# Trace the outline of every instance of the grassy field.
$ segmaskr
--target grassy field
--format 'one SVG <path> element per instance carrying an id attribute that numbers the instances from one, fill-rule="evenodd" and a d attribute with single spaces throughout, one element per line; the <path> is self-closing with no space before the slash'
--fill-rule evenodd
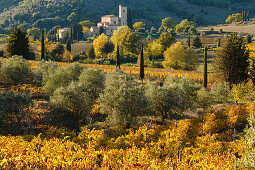
<path id="1" fill-rule="evenodd" d="M 198 30 L 201 31 L 208 31 L 210 27 L 211 28 L 214 28 L 215 31 L 219 31 L 219 29 L 223 29 L 224 32 L 230 32 L 245 33 L 254 34 L 255 32 L 255 21 L 250 21 L 252 22 L 242 23 L 225 24 L 220 25 L 205 27 L 199 27 Z"/>

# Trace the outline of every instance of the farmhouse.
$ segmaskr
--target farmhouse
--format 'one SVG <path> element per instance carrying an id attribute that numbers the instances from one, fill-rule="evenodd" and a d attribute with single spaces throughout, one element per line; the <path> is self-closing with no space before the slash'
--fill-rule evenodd
<path id="1" fill-rule="evenodd" d="M 68 34 L 70 35 L 71 31 L 71 28 L 62 28 L 64 29 L 60 29 L 59 32 L 59 38 L 62 39 Z"/>
<path id="2" fill-rule="evenodd" d="M 111 15 L 105 15 L 101 17 L 101 22 L 97 23 L 97 26 L 94 26 L 90 28 L 90 32 L 93 36 L 94 34 L 98 35 L 99 33 L 99 27 L 102 27 L 106 35 L 112 35 L 115 29 L 116 30 L 119 26 L 126 25 L 127 25 L 127 7 L 126 7 L 119 5 L 119 16 Z"/>

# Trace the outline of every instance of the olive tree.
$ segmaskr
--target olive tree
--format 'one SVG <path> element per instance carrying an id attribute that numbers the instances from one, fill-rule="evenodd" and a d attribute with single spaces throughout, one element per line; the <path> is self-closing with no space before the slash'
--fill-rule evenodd
<path id="1" fill-rule="evenodd" d="M 178 86 L 174 85 L 168 86 L 164 86 L 162 87 L 155 84 L 149 83 L 151 84 L 148 84 L 146 89 L 146 93 L 145 93 L 147 98 L 150 110 L 156 114 L 154 115 L 160 115 L 162 118 L 162 122 L 164 122 L 166 118 L 174 114 L 179 114 L 186 108 L 183 100 L 184 96 L 185 98 L 183 90 Z"/>
<path id="2" fill-rule="evenodd" d="M 184 77 L 180 79 L 177 78 L 172 76 L 169 76 L 165 79 L 163 87 L 164 86 L 173 86 L 173 85 L 177 86 L 183 90 L 185 97 L 183 99 L 187 105 L 187 106 L 192 107 L 195 105 L 195 102 L 197 98 L 196 91 L 199 90 L 199 85 L 194 82 L 195 81 L 190 80 L 186 77 Z"/>
<path id="3" fill-rule="evenodd" d="M 0 82 L 4 84 L 22 84 L 30 82 L 32 78 L 31 70 L 30 70 L 28 62 L 21 56 L 12 56 L 11 58 L 6 61 L 1 65 L 0 72 Z"/>
<path id="4" fill-rule="evenodd" d="M 146 107 L 147 103 L 143 90 L 132 77 L 119 71 L 114 72 L 109 72 L 106 76 L 105 84 L 105 88 L 103 92 L 100 96 L 98 101 L 102 112 L 103 113 L 108 115 L 107 120 L 109 124 L 113 126 L 118 125 L 125 125 L 128 129 L 132 123 L 135 119 L 136 116 L 141 115 L 145 112 Z"/>
<path id="5" fill-rule="evenodd" d="M 71 75 L 65 68 L 59 67 L 54 71 L 49 74 L 44 74 L 43 77 L 43 88 L 42 88 L 45 93 L 49 96 L 51 96 L 56 89 L 62 86 L 63 87 L 64 87 L 68 86 L 71 81 L 73 80 Z"/>
<path id="6" fill-rule="evenodd" d="M 40 60 L 42 61 L 38 62 L 37 67 L 34 71 L 34 77 L 35 81 L 42 83 L 43 75 L 47 74 L 45 75 L 47 75 L 56 70 L 57 69 L 57 65 L 53 62 L 51 61 L 49 62 L 44 60 Z"/>
<path id="7" fill-rule="evenodd" d="M 21 133 L 24 133 L 24 130 L 28 127 L 30 120 L 29 111 L 28 113 L 28 108 L 32 102 L 31 98 L 25 94 L 10 92 L 12 91 L 7 91 L 3 92 L 0 92 L 0 129 L 1 129 L 3 133 L 8 134 L 17 135 Z"/>
<path id="8" fill-rule="evenodd" d="M 69 85 L 71 81 L 77 81 L 82 70 L 82 69 L 78 63 L 75 63 L 68 65 L 66 68 L 60 67 L 54 70 L 50 70 L 53 71 L 48 73 L 49 74 L 45 74 L 44 73 L 42 83 L 43 81 L 43 88 L 42 88 L 47 95 L 51 96 L 56 89 L 62 86 L 63 87 L 67 86 Z"/>
<path id="9" fill-rule="evenodd" d="M 52 122 L 56 121 L 58 125 L 61 124 L 65 126 L 69 127 L 77 131 L 78 132 L 80 132 L 81 123 L 86 123 L 89 121 L 90 113 L 91 110 L 93 105 L 93 102 L 90 94 L 89 91 L 83 84 L 75 82 L 71 82 L 68 86 L 64 87 L 60 87 L 55 90 L 53 94 L 54 95 L 50 97 L 50 104 L 55 108 L 55 112 L 53 111 L 54 114 L 50 114 L 49 116 Z"/>
<path id="10" fill-rule="evenodd" d="M 90 92 L 93 98 L 96 99 L 100 96 L 98 95 L 103 92 L 105 85 L 105 74 L 100 70 L 88 69 L 84 69 L 79 77 L 79 82 L 83 84 L 83 85 L 87 87 L 87 88 Z"/>
<path id="11" fill-rule="evenodd" d="M 229 102 L 233 101 L 233 95 L 232 97 L 231 92 L 227 84 L 225 83 L 217 83 L 215 84 L 211 87 L 211 92 L 210 92 L 214 99 L 213 98 L 215 104 L 216 103 L 231 103 Z"/>

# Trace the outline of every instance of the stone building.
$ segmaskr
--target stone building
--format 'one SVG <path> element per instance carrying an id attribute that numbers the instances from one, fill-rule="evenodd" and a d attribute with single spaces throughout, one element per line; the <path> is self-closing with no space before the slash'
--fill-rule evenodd
<path id="1" fill-rule="evenodd" d="M 115 30 L 119 27 L 123 25 L 127 25 L 127 7 L 126 7 L 119 5 L 119 16 L 111 15 L 105 15 L 101 17 L 101 22 L 97 23 L 97 26 L 94 26 L 90 28 L 90 32 L 93 36 L 94 34 L 98 35 L 99 33 L 99 27 L 103 27 L 104 33 L 107 35 L 112 35 L 114 31 Z"/>
<path id="2" fill-rule="evenodd" d="M 71 28 L 64 28 L 59 30 L 59 34 L 58 34 L 60 39 L 64 39 L 64 38 L 67 34 L 67 32 L 70 36 L 71 32 Z"/>

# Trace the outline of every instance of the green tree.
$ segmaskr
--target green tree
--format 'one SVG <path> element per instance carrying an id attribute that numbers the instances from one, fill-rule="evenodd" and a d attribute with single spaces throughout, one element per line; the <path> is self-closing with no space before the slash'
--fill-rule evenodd
<path id="1" fill-rule="evenodd" d="M 132 31 L 128 26 L 122 26 L 115 30 L 114 32 L 112 38 L 111 36 L 111 40 L 117 47 L 117 43 L 121 49 L 123 49 L 124 54 L 139 54 L 140 50 L 140 43 L 141 37 L 137 35 L 133 32 Z"/>
<path id="2" fill-rule="evenodd" d="M 0 128 L 1 135 L 7 135 L 11 134 L 16 136 L 19 135 L 23 135 L 29 126 L 29 124 L 31 121 L 28 110 L 29 110 L 29 106 L 33 103 L 30 97 L 25 94 L 19 93 L 15 93 L 11 91 L 3 91 L 5 92 L 0 92 L 0 124 L 1 130 Z"/>
<path id="3" fill-rule="evenodd" d="M 101 25 L 99 28 L 99 34 L 100 36 L 103 32 L 104 34 L 104 29 Z"/>
<path id="4" fill-rule="evenodd" d="M 83 29 L 81 24 L 77 23 L 73 23 L 71 30 L 71 37 L 72 41 L 77 40 L 78 41 L 82 39 L 83 37 Z"/>
<path id="5" fill-rule="evenodd" d="M 22 29 L 18 28 L 14 28 L 14 29 L 9 36 L 7 42 L 6 48 L 7 56 L 10 57 L 16 55 L 22 56 L 26 59 L 34 59 L 30 57 L 29 48 L 29 40 L 26 31 Z"/>
<path id="6" fill-rule="evenodd" d="M 169 17 L 166 18 L 162 20 L 162 25 L 164 29 L 165 30 L 166 30 L 170 29 L 176 25 L 176 24 L 175 20 Z"/>
<path id="7" fill-rule="evenodd" d="M 116 59 L 116 68 L 120 69 L 120 57 L 119 50 L 119 46 L 117 45 Z"/>
<path id="8" fill-rule="evenodd" d="M 189 35 L 187 42 L 189 49 L 191 46 L 191 39 Z"/>
<path id="9" fill-rule="evenodd" d="M 252 37 L 249 33 L 246 38 L 247 43 L 252 43 Z"/>
<path id="10" fill-rule="evenodd" d="M 21 56 L 13 56 L 10 58 L 1 65 L 0 70 L 0 82 L 3 84 L 9 85 L 13 85 L 22 84 L 31 83 L 32 77 L 32 73 L 29 67 L 29 65 L 27 61 Z"/>
<path id="11" fill-rule="evenodd" d="M 255 85 L 255 62 L 253 58 L 251 61 L 250 68 L 249 77 L 252 81 L 253 85 Z"/>
<path id="12" fill-rule="evenodd" d="M 214 60 L 214 67 L 218 75 L 225 81 L 229 83 L 230 87 L 231 88 L 233 84 L 238 84 L 247 80 L 248 76 L 249 66 L 249 52 L 246 48 L 244 41 L 242 37 L 239 37 L 235 34 L 230 34 L 232 35 L 226 38 L 226 42 L 221 50 L 217 52 L 216 56 Z"/>
<path id="13" fill-rule="evenodd" d="M 254 150 L 255 140 L 255 121 L 254 112 L 252 112 L 250 117 L 247 119 L 248 123 L 248 125 L 244 131 L 245 133 L 246 145 L 245 150 L 245 154 L 242 162 L 239 162 L 241 166 L 241 168 L 246 169 L 253 169 L 254 167 L 255 162 L 255 158 L 254 154 L 255 154 Z"/>
<path id="14" fill-rule="evenodd" d="M 192 42 L 192 45 L 196 48 L 201 48 L 202 46 L 202 45 L 201 41 L 199 37 L 195 37 Z"/>
<path id="15" fill-rule="evenodd" d="M 71 81 L 75 81 L 74 80 L 70 72 L 69 72 L 65 69 L 60 67 L 58 68 L 49 74 L 44 74 L 43 77 L 43 86 L 42 88 L 45 93 L 49 96 L 52 96 L 55 90 L 60 87 L 67 87 L 70 83 Z"/>
<path id="16" fill-rule="evenodd" d="M 83 29 L 82 24 L 81 26 L 78 22 L 77 24 L 77 41 L 84 39 L 83 38 Z"/>
<path id="17" fill-rule="evenodd" d="M 86 123 L 88 123 L 89 122 L 90 112 L 92 108 L 93 104 L 93 100 L 92 100 L 88 89 L 83 85 L 76 82 L 71 82 L 68 86 L 64 87 L 60 87 L 55 90 L 52 97 L 50 97 L 50 103 L 55 109 L 60 110 L 51 117 L 52 121 L 57 121 L 58 124 L 63 121 L 60 119 L 63 119 L 63 114 L 67 114 L 65 116 L 66 118 L 68 114 L 68 118 L 69 126 L 70 128 L 76 130 L 76 132 L 80 132 L 81 123 L 82 121 Z"/>
<path id="18" fill-rule="evenodd" d="M 179 33 L 181 33 L 188 32 L 188 31 L 191 27 L 195 27 L 195 23 L 191 21 L 189 21 L 186 19 L 182 21 L 181 22 L 181 23 L 175 26 L 175 31 Z"/>
<path id="19" fill-rule="evenodd" d="M 71 40 L 69 38 L 66 43 L 66 48 L 70 53 L 71 51 Z"/>
<path id="20" fill-rule="evenodd" d="M 79 22 L 79 24 L 85 27 L 88 27 L 89 28 L 95 25 L 95 23 L 90 21 L 91 20 L 86 20 Z"/>
<path id="21" fill-rule="evenodd" d="M 171 119 L 174 114 L 182 114 L 182 112 L 186 107 L 186 103 L 181 99 L 185 99 L 184 93 L 180 86 L 177 85 L 165 86 L 162 87 L 155 84 L 150 83 L 146 86 L 146 90 L 145 94 L 147 98 L 148 101 L 148 105 L 151 111 L 156 115 L 160 115 L 162 119 L 162 122 L 165 122 L 165 119 L 169 117 L 170 117 Z"/>
<path id="22" fill-rule="evenodd" d="M 233 96 L 232 96 L 229 88 L 227 84 L 225 83 L 216 83 L 212 85 L 210 94 L 212 95 L 214 103 L 219 104 L 225 103 L 229 103 L 233 101 Z"/>
<path id="23" fill-rule="evenodd" d="M 142 22 L 135 22 L 133 25 L 133 27 L 135 31 L 139 31 L 140 29 L 145 28 L 145 24 Z"/>
<path id="24" fill-rule="evenodd" d="M 102 53 L 106 55 L 107 57 L 108 54 L 113 52 L 114 51 L 114 47 L 115 47 L 113 43 L 110 41 L 109 41 L 103 45 L 102 49 Z"/>
<path id="25" fill-rule="evenodd" d="M 166 68 L 169 68 L 180 69 L 183 62 L 183 61 L 185 54 L 185 49 L 181 42 L 177 42 L 174 44 L 165 51 L 164 54 L 165 61 L 163 63 L 162 61 L 162 65 Z"/>
<path id="26" fill-rule="evenodd" d="M 88 57 L 91 59 L 95 59 L 96 58 L 95 53 L 95 51 L 93 45 L 91 45 L 91 46 L 88 53 Z"/>
<path id="27" fill-rule="evenodd" d="M 227 19 L 224 21 L 230 23 L 234 23 L 242 21 L 243 18 L 241 14 L 240 13 L 236 13 L 236 14 L 229 15 Z"/>
<path id="28" fill-rule="evenodd" d="M 41 61 L 43 59 L 47 60 L 45 53 L 45 48 L 44 35 L 44 29 L 41 29 Z"/>
<path id="29" fill-rule="evenodd" d="M 133 24 L 133 20 L 132 11 L 129 7 L 127 15 L 127 24 L 130 29 L 132 29 Z"/>
<path id="30" fill-rule="evenodd" d="M 159 39 L 155 41 L 158 43 L 161 45 L 162 45 L 163 49 L 164 52 L 167 48 L 169 48 L 176 40 L 174 39 L 176 38 L 171 35 L 173 34 L 167 33 L 161 33 Z"/>
<path id="31" fill-rule="evenodd" d="M 104 48 L 104 45 L 108 43 L 108 38 L 103 32 L 102 34 L 97 37 L 99 38 L 96 38 L 93 42 L 93 46 L 97 57 L 103 57 L 104 51 L 103 52 Z"/>
<path id="32" fill-rule="evenodd" d="M 28 36 L 33 38 L 34 42 L 36 40 L 39 40 L 41 35 L 41 30 L 38 28 L 31 28 L 27 30 L 27 32 Z"/>
<path id="33" fill-rule="evenodd" d="M 191 27 L 188 29 L 188 33 L 193 35 L 197 35 L 198 33 L 197 29 L 195 27 Z"/>
<path id="34" fill-rule="evenodd" d="M 142 85 L 143 84 L 144 74 L 144 63 L 143 50 L 143 43 L 141 47 L 140 61 L 140 71 L 139 76 L 142 81 Z"/>
<path id="35" fill-rule="evenodd" d="M 181 42 L 177 42 L 174 44 L 165 51 L 164 54 L 165 61 L 162 62 L 162 64 L 165 68 L 184 69 L 189 70 L 193 70 L 197 67 L 198 63 L 198 58 L 194 50 L 190 48 L 185 49 Z"/>
<path id="36" fill-rule="evenodd" d="M 185 54 L 182 65 L 182 69 L 187 70 L 196 70 L 198 66 L 199 61 L 196 53 L 193 48 L 186 48 L 185 50 Z"/>
<path id="37" fill-rule="evenodd" d="M 75 23 L 74 22 L 71 28 L 71 37 L 72 41 L 77 40 L 77 24 Z"/>
<path id="38" fill-rule="evenodd" d="M 85 86 L 90 92 L 92 96 L 93 100 L 96 100 L 103 91 L 105 87 L 105 74 L 100 70 L 88 69 L 84 69 L 80 75 L 79 78 L 79 82 Z"/>
<path id="39" fill-rule="evenodd" d="M 218 42 L 217 46 L 220 47 L 221 47 L 221 40 L 222 39 L 218 38 L 218 40 L 217 44 Z"/>
<path id="40" fill-rule="evenodd" d="M 108 114 L 107 121 L 111 126 L 120 125 L 124 126 L 129 129 L 133 122 L 134 123 L 136 116 L 146 114 L 147 102 L 143 90 L 135 80 L 130 76 L 119 71 L 114 72 L 108 72 L 106 76 L 105 88 L 98 101 L 100 107 L 103 114 Z"/>
<path id="41" fill-rule="evenodd" d="M 151 27 L 150 34 L 155 34 L 157 31 L 155 27 Z"/>
<path id="42" fill-rule="evenodd" d="M 204 88 L 207 88 L 208 75 L 207 70 L 207 53 L 208 49 L 207 46 L 205 46 L 204 51 L 204 79 L 203 84 Z"/>
<path id="43" fill-rule="evenodd" d="M 161 58 L 163 55 L 163 49 L 162 45 L 158 43 L 155 41 L 151 42 L 153 43 L 148 44 L 147 53 L 148 54 L 150 58 L 154 59 L 157 58 Z"/>

